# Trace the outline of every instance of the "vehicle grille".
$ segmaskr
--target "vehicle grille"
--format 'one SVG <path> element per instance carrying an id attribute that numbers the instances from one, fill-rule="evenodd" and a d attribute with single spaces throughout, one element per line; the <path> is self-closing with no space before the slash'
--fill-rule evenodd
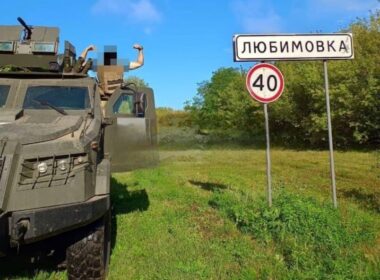
<path id="1" fill-rule="evenodd" d="M 60 186 L 68 184 L 75 176 L 78 172 L 82 171 L 89 165 L 88 158 L 85 154 L 77 154 L 73 155 L 57 156 L 50 157 L 29 159 L 25 159 L 22 165 L 22 169 L 20 174 L 19 189 L 21 190 L 25 190 L 37 188 Z M 44 162 L 47 166 L 47 171 L 41 174 L 38 169 L 38 165 Z M 59 164 L 62 160 L 66 161 L 66 169 L 62 171 L 59 167 Z"/>

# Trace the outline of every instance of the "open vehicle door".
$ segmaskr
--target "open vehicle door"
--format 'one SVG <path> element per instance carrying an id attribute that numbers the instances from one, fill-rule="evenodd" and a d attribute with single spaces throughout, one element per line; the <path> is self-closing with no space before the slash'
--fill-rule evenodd
<path id="1" fill-rule="evenodd" d="M 153 91 L 149 88 L 137 88 L 137 90 L 130 88 L 119 88 L 112 94 L 107 103 L 105 110 L 105 115 L 112 124 L 105 127 L 104 152 L 109 154 L 111 161 L 111 172 L 120 172 L 129 171 L 138 168 L 153 166 L 158 163 L 157 139 L 157 125 Z"/>

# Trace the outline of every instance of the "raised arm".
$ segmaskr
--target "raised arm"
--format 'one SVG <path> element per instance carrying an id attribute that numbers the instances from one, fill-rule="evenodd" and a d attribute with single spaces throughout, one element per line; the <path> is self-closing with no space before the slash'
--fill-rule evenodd
<path id="1" fill-rule="evenodd" d="M 80 56 L 81 58 L 82 56 L 83 60 L 85 60 L 89 51 L 93 51 L 97 49 L 95 47 L 94 45 L 90 45 L 84 49 Z"/>
<path id="2" fill-rule="evenodd" d="M 132 47 L 137 50 L 138 50 L 138 52 L 137 61 L 131 61 L 129 65 L 129 69 L 132 70 L 139 68 L 144 65 L 144 60 L 143 47 L 141 45 L 137 44 L 136 44 Z"/>

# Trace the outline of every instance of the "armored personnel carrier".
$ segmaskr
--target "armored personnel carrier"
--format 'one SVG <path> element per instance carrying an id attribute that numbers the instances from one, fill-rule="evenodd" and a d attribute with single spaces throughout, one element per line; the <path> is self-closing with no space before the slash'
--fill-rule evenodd
<path id="1" fill-rule="evenodd" d="M 16 254 L 23 254 L 23 248 L 35 244 L 41 244 L 59 236 L 64 236 L 66 263 L 69 279 L 104 279 L 106 276 L 110 252 L 110 179 L 112 171 L 126 171 L 155 164 L 157 160 L 156 144 L 157 140 L 156 119 L 153 90 L 149 88 L 138 88 L 122 84 L 104 99 L 97 79 L 88 76 L 85 72 L 75 72 L 76 55 L 74 46 L 66 41 L 63 55 L 58 55 L 59 33 L 58 28 L 29 26 L 19 19 L 22 26 L 0 26 L 0 263 L 4 257 Z"/>

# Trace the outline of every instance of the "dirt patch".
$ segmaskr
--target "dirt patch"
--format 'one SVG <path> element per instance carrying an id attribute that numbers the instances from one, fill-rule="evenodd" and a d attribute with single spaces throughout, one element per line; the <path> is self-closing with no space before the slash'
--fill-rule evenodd
<path id="1" fill-rule="evenodd" d="M 203 208 L 198 205 L 194 203 L 190 207 L 191 211 L 193 214 L 191 220 L 194 226 L 203 238 L 207 240 L 215 238 L 223 239 L 232 238 L 232 232 L 226 228 L 225 220 L 213 209 L 207 208 Z"/>

